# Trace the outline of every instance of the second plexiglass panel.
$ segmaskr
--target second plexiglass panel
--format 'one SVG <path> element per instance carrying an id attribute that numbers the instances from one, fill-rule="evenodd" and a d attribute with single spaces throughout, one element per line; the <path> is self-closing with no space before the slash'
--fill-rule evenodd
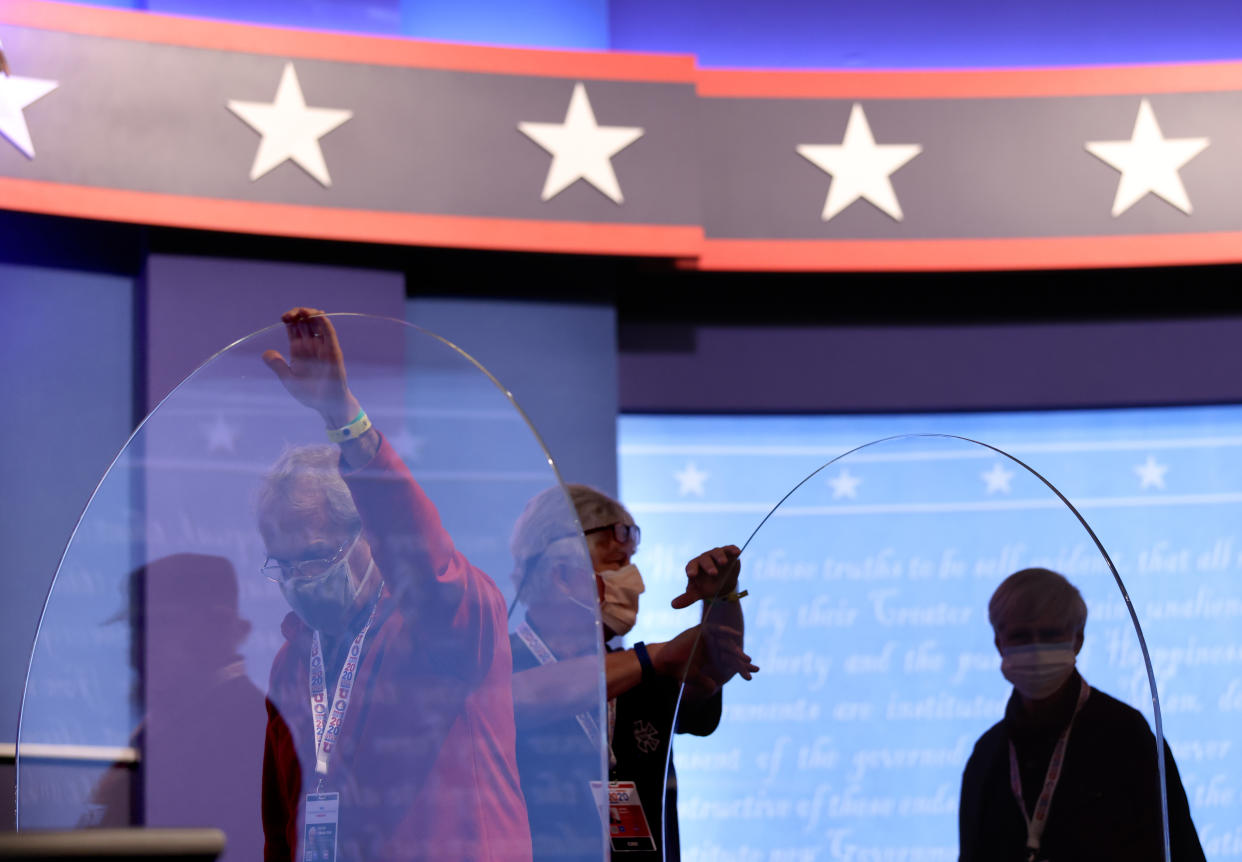
<path id="1" fill-rule="evenodd" d="M 778 506 L 742 553 L 741 587 L 748 588 L 746 648 L 762 668 L 753 683 L 727 686 L 723 722 L 700 764 L 714 766 L 712 784 L 681 800 L 681 818 L 708 827 L 708 847 L 744 853 L 777 843 L 798 858 L 1022 859 L 1029 836 L 1021 805 L 1035 821 L 1041 798 L 1053 799 L 1041 843 L 1049 858 L 1164 858 L 1164 846 L 1152 699 L 1142 647 L 1117 580 L 1084 525 L 1044 482 L 998 451 L 968 441 L 941 437 L 908 437 L 869 445 L 819 470 Z M 1169 761 L 1175 844 L 1197 853 L 1183 792 Z M 1055 790 L 1048 792 L 1049 763 L 1064 758 Z M 981 482 L 999 499 L 979 501 Z M 1016 740 L 1016 766 L 1010 771 L 1009 741 Z"/>

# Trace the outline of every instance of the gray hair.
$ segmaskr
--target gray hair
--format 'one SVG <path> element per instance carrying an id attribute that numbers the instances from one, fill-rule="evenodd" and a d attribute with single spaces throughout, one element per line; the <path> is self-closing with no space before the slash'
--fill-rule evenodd
<path id="1" fill-rule="evenodd" d="M 287 448 L 261 480 L 256 499 L 256 507 L 261 525 L 269 523 L 278 513 L 307 516 L 321 512 L 326 513 L 329 524 L 347 532 L 354 532 L 361 528 L 361 519 L 351 494 L 340 472 L 340 452 L 336 446 L 325 444 Z"/>
<path id="2" fill-rule="evenodd" d="M 583 531 L 594 529 L 616 523 L 635 524 L 633 517 L 622 504 L 597 489 L 581 484 L 571 484 L 567 486 Z"/>
<path id="3" fill-rule="evenodd" d="M 579 533 L 574 511 L 563 486 L 558 484 L 544 490 L 527 502 L 512 529 L 509 547 L 515 563 L 525 563 L 543 554 L 554 543 L 566 537 L 577 537 Z"/>
<path id="4" fill-rule="evenodd" d="M 1087 607 L 1078 589 L 1059 573 L 1044 568 L 1028 568 L 1010 575 L 998 586 L 988 605 L 988 617 L 993 629 L 998 633 L 1009 624 L 1041 620 L 1063 621 L 1067 631 L 1076 633 L 1084 630 L 1087 617 Z"/>

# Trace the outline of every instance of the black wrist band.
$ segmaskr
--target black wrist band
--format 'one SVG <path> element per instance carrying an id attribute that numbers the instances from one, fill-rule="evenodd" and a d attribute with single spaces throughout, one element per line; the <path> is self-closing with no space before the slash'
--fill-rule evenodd
<path id="1" fill-rule="evenodd" d="M 643 677 L 645 678 L 654 673 L 654 668 L 646 646 L 644 642 L 640 641 L 633 644 L 633 649 L 639 661 Z"/>

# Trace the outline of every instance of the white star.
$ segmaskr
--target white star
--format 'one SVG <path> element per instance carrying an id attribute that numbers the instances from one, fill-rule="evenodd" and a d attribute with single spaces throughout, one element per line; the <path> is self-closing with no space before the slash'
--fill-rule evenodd
<path id="1" fill-rule="evenodd" d="M 863 479 L 851 474 L 847 468 L 842 468 L 841 472 L 834 477 L 828 479 L 827 483 L 831 486 L 833 499 L 847 498 L 852 499 L 857 498 L 857 489 Z"/>
<path id="2" fill-rule="evenodd" d="M 403 426 L 398 433 L 389 437 L 390 446 L 404 459 L 411 461 L 417 461 L 422 457 L 422 453 L 426 440 L 422 437 L 411 434 L 407 427 Z"/>
<path id="3" fill-rule="evenodd" d="M 987 485 L 986 491 L 989 495 L 997 492 L 1006 493 L 1011 493 L 1010 483 L 1014 475 L 1013 471 L 1006 470 L 1001 462 L 995 462 L 990 470 L 979 475 Z"/>
<path id="4" fill-rule="evenodd" d="M 236 441 L 240 431 L 234 426 L 227 422 L 222 414 L 217 413 L 212 423 L 202 428 L 207 440 L 207 450 L 209 454 L 219 452 L 234 453 Z"/>
<path id="5" fill-rule="evenodd" d="M 258 179 L 290 158 L 324 186 L 331 186 L 331 181 L 318 140 L 351 118 L 353 112 L 349 110 L 307 107 L 292 63 L 286 62 L 274 101 L 270 103 L 247 102 L 229 99 L 227 107 L 262 136 L 250 174 L 251 182 Z"/>
<path id="6" fill-rule="evenodd" d="M 1134 472 L 1139 476 L 1142 490 L 1151 487 L 1165 489 L 1165 474 L 1169 469 L 1168 465 L 1159 464 L 1152 455 L 1149 455 L 1144 463 L 1133 467 Z"/>
<path id="7" fill-rule="evenodd" d="M 1192 207 L 1178 170 L 1209 145 L 1211 139 L 1204 137 L 1196 138 L 1164 139 L 1149 101 L 1144 98 L 1140 104 L 1131 139 L 1127 141 L 1099 141 L 1086 143 L 1086 150 L 1122 173 L 1111 212 L 1113 217 L 1119 216 L 1150 192 L 1155 194 L 1187 214 L 1191 213 Z"/>
<path id="8" fill-rule="evenodd" d="M 903 215 L 889 176 L 920 153 L 923 148 L 918 144 L 876 144 L 862 106 L 854 103 L 841 144 L 801 144 L 796 147 L 797 152 L 832 177 L 821 219 L 827 222 L 859 198 L 865 198 L 896 221 L 902 220 Z"/>
<path id="9" fill-rule="evenodd" d="M 563 124 L 520 121 L 519 130 L 551 154 L 553 158 L 540 198 L 546 202 L 579 179 L 585 180 L 616 203 L 623 204 L 623 196 L 611 162 L 611 157 L 642 136 L 645 131 L 639 127 L 598 126 L 584 84 L 576 82 Z"/>
<path id="10" fill-rule="evenodd" d="M 675 473 L 674 477 L 679 484 L 679 495 L 683 496 L 692 493 L 698 496 L 704 496 L 705 492 L 704 484 L 710 476 L 709 472 L 699 470 L 694 462 L 687 462 L 686 466 L 679 472 Z"/>
<path id="11" fill-rule="evenodd" d="M 31 160 L 35 157 L 34 147 L 22 110 L 59 86 L 56 81 L 0 74 L 0 133 Z"/>

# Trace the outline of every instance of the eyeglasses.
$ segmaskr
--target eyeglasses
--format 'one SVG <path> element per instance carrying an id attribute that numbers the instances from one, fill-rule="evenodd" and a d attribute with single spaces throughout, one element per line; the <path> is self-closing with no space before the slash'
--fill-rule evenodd
<path id="1" fill-rule="evenodd" d="M 589 529 L 583 531 L 584 535 L 589 535 L 610 530 L 612 535 L 619 544 L 632 544 L 635 548 L 639 544 L 641 536 L 640 528 L 635 525 L 617 522 L 613 524 Z"/>
<path id="2" fill-rule="evenodd" d="M 269 556 L 259 571 L 269 580 L 276 583 L 284 582 L 293 577 L 311 578 L 320 576 L 337 564 L 351 551 L 361 535 L 360 530 L 348 540 L 330 557 L 296 561 L 284 560 Z"/>

